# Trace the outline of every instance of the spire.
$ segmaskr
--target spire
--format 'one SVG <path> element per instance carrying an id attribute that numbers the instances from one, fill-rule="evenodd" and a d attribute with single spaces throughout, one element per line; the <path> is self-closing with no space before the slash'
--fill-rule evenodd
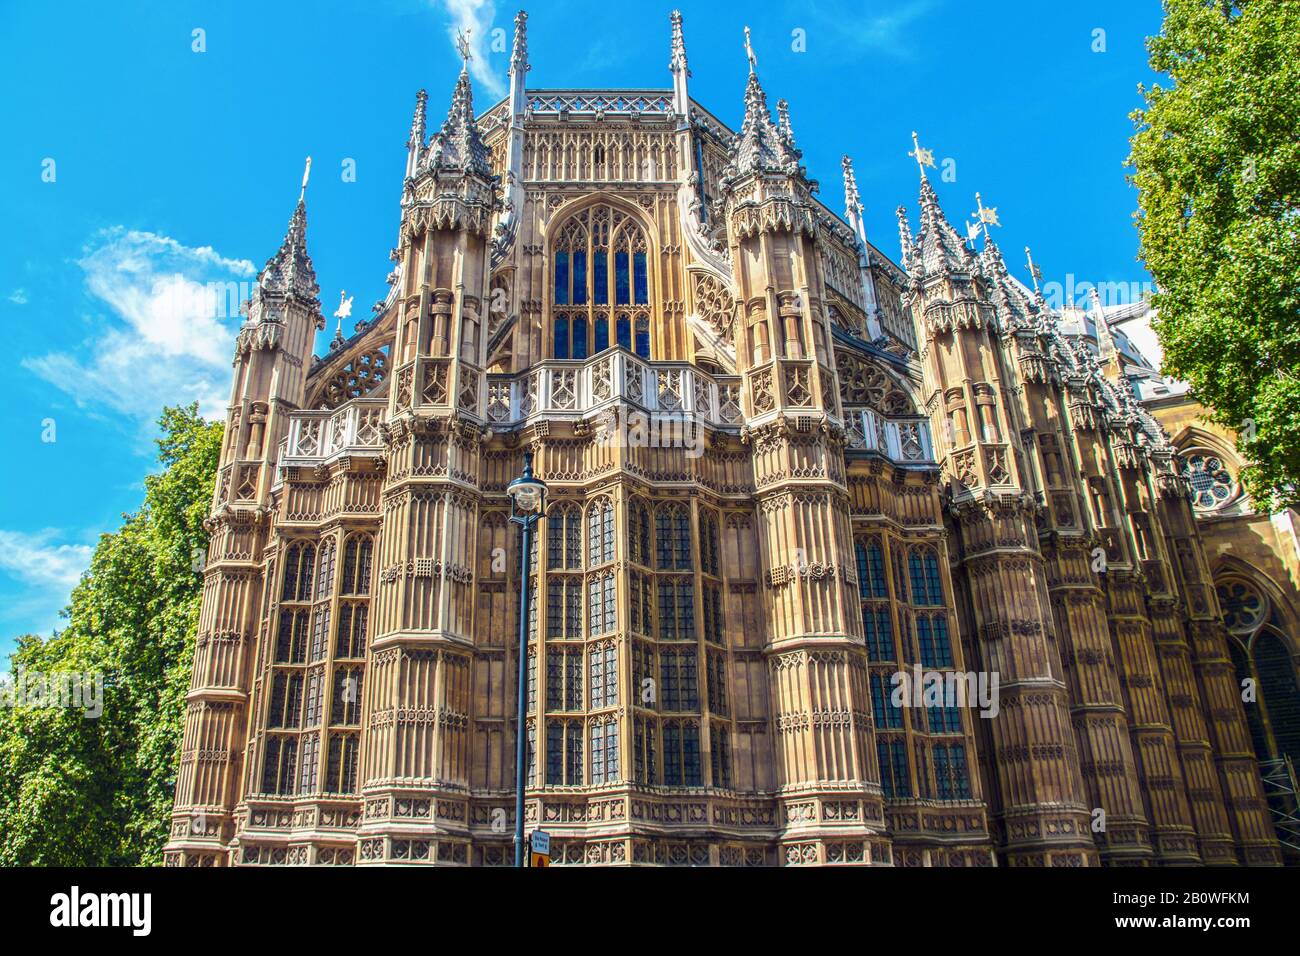
<path id="1" fill-rule="evenodd" d="M 752 47 L 749 28 L 745 26 L 745 47 L 749 65 L 749 74 L 745 94 L 745 113 L 740 133 L 735 142 L 732 163 L 735 176 L 756 172 L 783 172 L 791 174 L 798 172 L 798 153 L 787 141 L 785 136 L 772 121 L 765 94 L 756 71 L 757 60 Z"/>
<path id="2" fill-rule="evenodd" d="M 456 43 L 462 59 L 462 68 L 455 86 L 446 120 L 431 142 L 430 165 L 436 170 L 455 170 L 488 178 L 491 174 L 486 150 L 476 125 L 468 66 L 471 55 L 467 35 L 460 33 Z"/>
<path id="3" fill-rule="evenodd" d="M 673 76 L 673 92 L 674 112 L 680 116 L 686 116 L 689 110 L 689 97 L 687 87 L 687 80 L 691 74 L 688 66 L 680 11 L 674 9 L 670 15 L 671 31 L 671 49 L 670 70 Z"/>
<path id="4" fill-rule="evenodd" d="M 417 93 L 411 129 L 407 144 L 408 147 L 423 148 L 426 135 L 427 119 L 427 105 L 428 95 L 426 89 L 420 89 Z"/>
<path id="5" fill-rule="evenodd" d="M 973 259 L 961 238 L 943 213 L 932 185 L 922 169 L 920 192 L 920 231 L 918 237 L 922 265 L 926 275 L 944 271 L 966 273 L 973 271 Z"/>
<path id="6" fill-rule="evenodd" d="M 1113 334 L 1105 315 L 1097 289 L 1093 287 L 1090 291 L 1090 301 L 1100 361 L 1103 366 L 1111 366 L 1106 370 L 1117 378 L 1120 370 L 1119 355 Z"/>
<path id="7" fill-rule="evenodd" d="M 309 156 L 306 160 L 299 199 L 289 221 L 285 235 L 278 250 L 266 263 L 257 280 L 257 288 L 259 292 L 284 295 L 295 294 L 315 304 L 319 291 L 314 268 L 306 247 L 306 233 L 307 227 L 305 193 L 310 174 L 311 160 Z"/>
<path id="8" fill-rule="evenodd" d="M 789 116 L 789 103 L 783 98 L 777 101 L 778 123 L 778 131 L 786 145 L 792 152 L 798 154 Z"/>
<path id="9" fill-rule="evenodd" d="M 509 73 L 513 76 L 517 74 L 521 76 L 530 71 L 531 67 L 528 62 L 526 29 L 527 15 L 526 11 L 520 10 L 514 20 L 515 29 Z"/>
<path id="10" fill-rule="evenodd" d="M 912 131 L 912 138 L 914 149 L 908 153 L 917 163 L 920 174 L 920 231 L 917 238 L 921 258 L 920 265 L 925 275 L 945 271 L 955 272 L 972 272 L 974 263 L 963 241 L 943 214 L 935 192 L 925 172 L 926 166 L 935 167 L 933 151 L 920 145 L 917 132 Z"/>
<path id="11" fill-rule="evenodd" d="M 977 259 L 982 271 L 992 287 L 992 298 L 1002 312 L 1003 327 L 1008 330 L 1032 329 L 1035 324 L 1034 314 L 1036 310 L 1034 304 L 1026 294 L 1023 286 L 1012 279 L 1000 249 L 985 227 L 985 243 Z"/>
<path id="12" fill-rule="evenodd" d="M 407 179 L 414 176 L 418 168 L 420 156 L 425 147 L 427 120 L 426 112 L 428 95 L 426 90 L 422 89 L 417 92 L 415 109 L 410 132 L 407 143 L 408 151 L 408 160 L 406 172 Z"/>
<path id="13" fill-rule="evenodd" d="M 528 14 L 521 10 L 516 16 L 514 22 L 515 28 L 510 66 L 508 71 L 509 79 L 509 99 L 511 114 L 516 123 L 520 122 L 525 110 L 525 90 L 526 76 L 531 67 L 528 61 L 526 27 Z M 521 152 L 522 146 L 519 142 L 518 147 Z"/>
<path id="14" fill-rule="evenodd" d="M 670 68 L 674 74 L 684 69 L 689 77 L 690 74 L 687 62 L 687 57 L 682 26 L 683 20 L 679 10 L 673 10 L 670 15 L 671 31 L 671 53 Z"/>
<path id="15" fill-rule="evenodd" d="M 860 222 L 864 208 L 859 193 L 851 158 L 846 153 L 842 158 L 842 164 L 846 208 L 845 217 L 851 223 Z"/>
<path id="16" fill-rule="evenodd" d="M 906 272 L 911 273 L 917 264 L 913 239 L 908 221 L 905 206 L 899 205 L 896 210 L 899 227 L 900 243 L 900 263 Z"/>
<path id="17" fill-rule="evenodd" d="M 873 339 L 881 334 L 878 302 L 871 266 L 870 248 L 867 241 L 862 205 L 851 160 L 847 154 L 842 159 L 846 208 L 845 217 L 853 229 L 859 244 L 859 275 L 863 291 L 868 330 Z"/>

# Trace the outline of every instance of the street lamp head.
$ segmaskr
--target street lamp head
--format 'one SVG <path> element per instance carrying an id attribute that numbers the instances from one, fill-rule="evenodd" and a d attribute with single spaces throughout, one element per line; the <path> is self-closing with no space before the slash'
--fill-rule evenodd
<path id="1" fill-rule="evenodd" d="M 547 488 L 545 482 L 534 477 L 532 467 L 532 453 L 529 449 L 525 454 L 524 468 L 521 476 L 513 480 L 507 487 L 507 491 L 511 498 L 516 514 L 523 516 L 541 513 L 544 509 Z"/>

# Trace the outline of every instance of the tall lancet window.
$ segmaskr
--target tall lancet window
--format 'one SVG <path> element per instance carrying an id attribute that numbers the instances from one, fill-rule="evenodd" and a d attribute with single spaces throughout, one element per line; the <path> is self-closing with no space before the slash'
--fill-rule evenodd
<path id="1" fill-rule="evenodd" d="M 647 237 L 638 223 L 626 213 L 607 205 L 593 205 L 574 214 L 558 231 L 552 251 L 553 307 L 552 350 L 554 358 L 582 360 L 616 345 L 645 358 L 650 358 L 650 281 Z"/>

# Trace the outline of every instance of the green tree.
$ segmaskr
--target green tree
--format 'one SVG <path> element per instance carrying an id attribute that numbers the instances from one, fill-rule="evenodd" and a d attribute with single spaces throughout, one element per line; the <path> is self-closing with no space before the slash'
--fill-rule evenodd
<path id="1" fill-rule="evenodd" d="M 11 659 L 12 676 L 58 672 L 103 675 L 103 714 L 93 719 L 77 709 L 22 706 L 0 708 L 0 865 L 145 865 L 158 863 L 167 833 L 202 586 L 194 562 L 208 541 L 202 523 L 207 513 L 221 446 L 222 425 L 205 422 L 193 406 L 163 410 L 158 441 L 160 472 L 145 477 L 145 503 L 115 533 L 101 535 L 88 571 L 74 590 L 66 612 L 67 627 L 48 638 L 24 636 Z"/>
<path id="2" fill-rule="evenodd" d="M 1297 207 L 1300 182 L 1300 2 L 1296 0 L 1165 0 L 1163 33 L 1148 40 L 1151 66 L 1173 82 L 1141 89 L 1147 105 L 1132 115 L 1137 125 L 1130 158 L 1139 195 L 1141 255 L 1156 282 L 1157 331 L 1165 351 L 1165 372 L 1188 381 L 1215 420 L 1240 432 L 1239 448 L 1254 462 L 1242 475 L 1247 490 L 1263 505 L 1295 504 L 1300 497 L 1300 314 L 1300 220 Z"/>

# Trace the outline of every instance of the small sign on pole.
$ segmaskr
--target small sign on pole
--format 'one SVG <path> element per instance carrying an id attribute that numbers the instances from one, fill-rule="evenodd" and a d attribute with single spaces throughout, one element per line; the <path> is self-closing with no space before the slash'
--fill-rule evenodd
<path id="1" fill-rule="evenodd" d="M 551 861 L 550 850 L 550 833 L 540 830 L 535 830 L 529 835 L 530 865 L 534 867 L 548 867 Z"/>

